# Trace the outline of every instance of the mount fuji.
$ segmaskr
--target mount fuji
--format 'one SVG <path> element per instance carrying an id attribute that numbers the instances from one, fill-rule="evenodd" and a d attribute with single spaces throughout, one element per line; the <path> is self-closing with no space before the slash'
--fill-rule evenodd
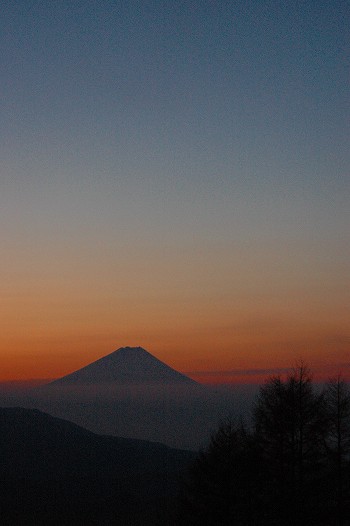
<path id="1" fill-rule="evenodd" d="M 21 403 L 22 407 L 35 408 L 48 413 L 53 416 L 69 420 L 95 433 L 160 442 L 172 447 L 184 449 L 199 449 L 207 443 L 210 437 L 211 430 L 215 428 L 218 422 L 228 415 L 227 401 L 207 386 L 196 382 L 187 376 L 173 369 L 141 347 L 123 347 L 63 377 L 31 390 Z"/>
<path id="2" fill-rule="evenodd" d="M 186 386 L 194 386 L 199 384 L 185 375 L 168 366 L 141 347 L 123 347 L 72 373 L 50 383 L 51 386 L 78 385 L 89 385 L 112 384 L 116 386 L 148 384 Z"/>

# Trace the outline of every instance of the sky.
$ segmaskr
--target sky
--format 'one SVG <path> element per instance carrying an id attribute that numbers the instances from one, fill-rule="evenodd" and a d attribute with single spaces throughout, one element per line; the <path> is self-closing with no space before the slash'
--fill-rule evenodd
<path id="1" fill-rule="evenodd" d="M 176 369 L 208 382 L 232 382 L 290 366 L 301 358 L 317 371 L 350 373 L 350 271 L 349 24 L 350 7 L 347 1 L 147 1 L 76 1 L 3 0 L 0 17 L 1 75 L 0 164 L 0 284 L 0 381 L 60 377 L 123 346 L 141 346 Z"/>

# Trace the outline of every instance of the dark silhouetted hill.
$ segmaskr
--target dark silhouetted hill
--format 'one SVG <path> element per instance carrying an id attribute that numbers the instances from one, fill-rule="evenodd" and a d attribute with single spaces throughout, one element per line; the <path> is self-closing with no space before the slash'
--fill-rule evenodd
<path id="1" fill-rule="evenodd" d="M 58 419 L 37 410 L 18 408 L 0 408 L 0 474 L 1 490 L 0 494 L 1 524 L 26 525 L 57 524 L 166 524 L 170 519 L 177 489 L 178 476 L 195 455 L 189 452 L 172 449 L 161 444 L 144 441 L 97 435 L 65 420 Z"/>

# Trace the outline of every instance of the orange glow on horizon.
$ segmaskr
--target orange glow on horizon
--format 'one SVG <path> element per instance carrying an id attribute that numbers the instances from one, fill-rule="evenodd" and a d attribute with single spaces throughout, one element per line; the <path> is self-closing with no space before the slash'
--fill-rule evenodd
<path id="1" fill-rule="evenodd" d="M 69 281 L 60 283 L 61 277 L 47 289 L 44 282 L 36 289 L 33 282 L 22 289 L 23 296 L 9 294 L 1 311 L 3 329 L 0 336 L 0 381 L 40 378 L 58 378 L 82 367 L 124 346 L 141 346 L 179 372 L 198 371 L 193 377 L 205 383 L 251 383 L 260 382 L 261 375 L 247 375 L 245 371 L 290 368 L 301 358 L 312 367 L 324 367 L 332 372 L 337 365 L 350 363 L 350 341 L 348 335 L 348 320 L 344 297 L 328 303 L 294 293 L 286 300 L 260 290 L 263 299 L 259 301 L 259 293 L 245 293 L 238 288 L 236 293 L 233 285 L 239 282 L 239 276 L 228 282 L 232 290 L 228 290 L 215 281 L 205 289 L 207 275 L 204 268 L 198 277 L 194 271 L 183 284 L 183 296 L 177 292 L 176 281 L 167 288 L 164 274 L 159 283 L 154 277 L 154 290 L 148 283 L 139 289 L 139 297 L 135 288 L 130 292 L 124 288 L 119 296 L 110 292 L 111 285 L 103 276 L 97 281 L 91 276 L 89 295 L 86 290 L 86 275 L 82 283 Z M 189 293 L 185 286 L 190 277 L 198 280 L 197 290 L 192 283 Z M 209 375 L 210 371 L 226 371 L 223 375 Z M 241 375 L 237 372 L 230 376 L 227 371 L 244 371 Z"/>
<path id="2" fill-rule="evenodd" d="M 302 359 L 309 365 L 316 379 L 325 379 L 340 373 L 345 377 L 349 376 L 350 365 L 347 361 L 348 353 L 346 342 L 341 346 L 339 341 L 332 342 L 329 338 L 309 340 L 307 352 L 301 341 L 287 342 L 289 343 L 267 341 L 263 344 L 257 341 L 245 342 L 239 341 L 233 343 L 224 338 L 220 340 L 206 338 L 206 347 L 203 340 L 187 337 L 187 347 L 185 343 L 186 338 L 168 341 L 164 338 L 127 338 L 119 339 L 120 343 L 116 345 L 114 337 L 90 338 L 83 345 L 79 339 L 67 338 L 66 342 L 59 339 L 43 340 L 32 349 L 23 344 L 18 352 L 3 353 L 0 382 L 17 380 L 46 379 L 58 378 L 83 367 L 123 346 L 141 346 L 163 362 L 199 382 L 206 384 L 239 384 L 244 383 L 261 384 L 269 375 L 283 373 L 293 367 L 298 359 Z M 164 339 L 165 344 L 159 342 Z"/>

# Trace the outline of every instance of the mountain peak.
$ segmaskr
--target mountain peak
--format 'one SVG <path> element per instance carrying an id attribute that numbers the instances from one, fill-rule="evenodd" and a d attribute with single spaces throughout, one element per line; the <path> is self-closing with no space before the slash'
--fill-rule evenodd
<path id="1" fill-rule="evenodd" d="M 152 383 L 159 384 L 188 384 L 196 385 L 195 381 L 165 364 L 143 348 L 126 346 L 120 348 L 90 364 L 51 383 L 57 385 L 64 385 L 85 384 L 89 385 L 96 384 L 112 383 L 116 385 L 135 384 L 148 384 Z"/>
<path id="2" fill-rule="evenodd" d="M 118 349 L 112 352 L 111 355 L 113 355 L 117 353 L 125 355 L 134 354 L 140 354 L 138 355 L 144 354 L 152 356 L 151 353 L 150 353 L 143 348 L 139 346 L 133 347 L 129 346 L 125 346 Z"/>

